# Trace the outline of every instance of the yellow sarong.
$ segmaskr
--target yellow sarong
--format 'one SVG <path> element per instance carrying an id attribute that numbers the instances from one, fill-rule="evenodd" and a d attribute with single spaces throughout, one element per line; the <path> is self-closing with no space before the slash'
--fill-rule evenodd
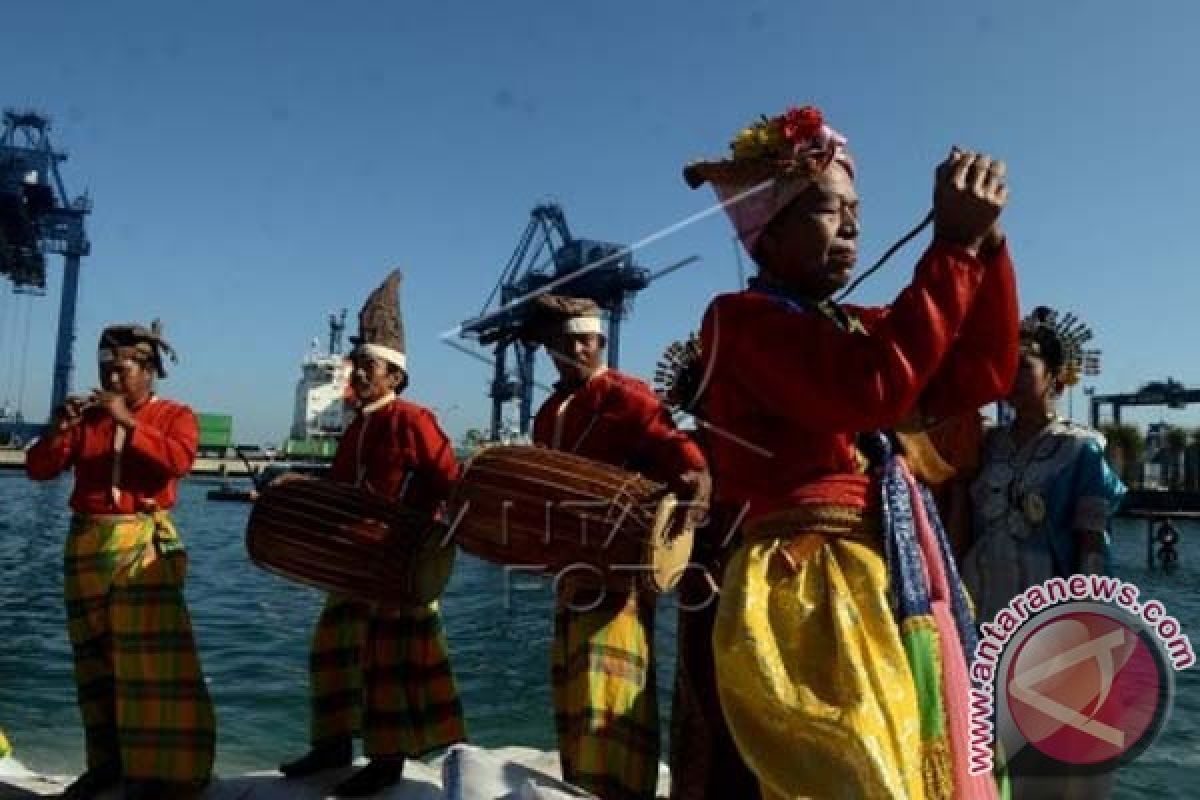
<path id="1" fill-rule="evenodd" d="M 73 649 L 77 696 L 84 725 L 88 769 L 118 764 L 127 780 L 154 780 L 201 785 L 209 780 L 214 759 L 215 717 L 200 663 L 184 592 L 187 559 L 184 547 L 166 512 L 123 516 L 75 515 L 66 541 L 64 587 L 69 638 Z"/>
<path id="2" fill-rule="evenodd" d="M 654 797 L 659 765 L 659 728 L 653 638 L 655 608 L 653 598 L 639 593 L 608 592 L 589 610 L 571 610 L 565 606 L 572 597 L 583 607 L 591 606 L 591 598 L 580 603 L 572 588 L 560 589 L 551 659 L 555 722 L 564 779 L 604 800 L 644 800 Z"/>
<path id="3" fill-rule="evenodd" d="M 759 780 L 764 800 L 794 800 L 800 798 L 872 800 L 925 800 L 918 701 L 910 668 L 888 598 L 888 574 L 877 535 L 867 534 L 860 512 L 849 509 L 828 509 L 836 519 L 794 521 L 791 536 L 752 534 L 727 566 L 713 639 L 721 704 L 740 752 Z"/>

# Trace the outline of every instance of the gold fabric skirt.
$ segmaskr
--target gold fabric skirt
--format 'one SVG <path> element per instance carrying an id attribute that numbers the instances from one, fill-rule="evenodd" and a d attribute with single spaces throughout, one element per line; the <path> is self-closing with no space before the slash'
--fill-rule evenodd
<path id="1" fill-rule="evenodd" d="M 727 569 L 713 638 L 722 706 L 738 748 L 760 782 L 764 798 L 925 800 L 918 701 L 911 672 L 888 599 L 889 580 L 878 533 L 877 514 L 849 507 L 817 505 L 793 509 L 748 526 L 745 543 Z"/>

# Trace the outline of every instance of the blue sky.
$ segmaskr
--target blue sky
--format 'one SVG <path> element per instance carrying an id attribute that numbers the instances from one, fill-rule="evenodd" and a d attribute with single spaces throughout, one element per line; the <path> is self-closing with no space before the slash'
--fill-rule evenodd
<path id="1" fill-rule="evenodd" d="M 1098 390 L 1126 389 L 1169 375 L 1198 386 L 1195 246 L 1200 170 L 1197 36 L 1200 7 L 1190 2 L 1121 3 L 1093 0 L 994 3 L 552 2 L 465 3 L 115 2 L 51 2 L 6 8 L 0 105 L 41 109 L 55 120 L 54 140 L 72 156 L 62 169 L 71 192 L 90 189 L 95 201 L 81 290 L 75 387 L 92 386 L 92 343 L 105 322 L 161 315 L 183 358 L 163 390 L 201 409 L 233 413 L 241 440 L 277 441 L 287 430 L 299 360 L 331 310 L 357 306 L 392 266 L 402 267 L 414 399 L 440 409 L 452 434 L 487 420 L 487 368 L 440 343 L 438 334 L 479 310 L 538 201 L 560 201 L 577 236 L 631 243 L 709 205 L 710 194 L 686 189 L 679 168 L 690 158 L 721 154 L 734 131 L 757 115 L 812 101 L 849 137 L 860 171 L 866 262 L 920 218 L 929 203 L 933 168 L 953 143 L 994 152 L 1009 161 L 1013 198 L 1005 216 L 1025 301 L 1076 308 L 1095 326 L 1106 366 Z M 701 262 L 658 283 L 638 298 L 623 341 L 624 368 L 646 377 L 665 343 L 693 329 L 711 295 L 737 287 L 729 223 L 714 215 L 642 251 L 638 259 L 652 269 L 697 254 Z M 61 269 L 54 263 L 49 296 L 30 303 L 31 340 L 24 405 L 28 416 L 46 412 Z M 905 283 L 920 248 L 910 245 L 856 299 L 884 303 Z M 0 308 L 0 403 L 13 383 L 14 300 L 4 288 Z"/>

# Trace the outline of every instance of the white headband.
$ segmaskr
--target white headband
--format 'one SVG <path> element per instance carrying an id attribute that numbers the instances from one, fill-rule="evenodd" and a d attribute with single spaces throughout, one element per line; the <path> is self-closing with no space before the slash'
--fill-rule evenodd
<path id="1" fill-rule="evenodd" d="M 600 318 L 592 316 L 582 316 L 567 319 L 564 324 L 564 332 L 568 334 L 604 334 L 603 322 Z"/>
<path id="2" fill-rule="evenodd" d="M 365 343 L 358 346 L 359 351 L 369 356 L 378 358 L 398 367 L 407 372 L 407 360 L 405 354 L 391 348 L 381 345 L 370 343 Z"/>

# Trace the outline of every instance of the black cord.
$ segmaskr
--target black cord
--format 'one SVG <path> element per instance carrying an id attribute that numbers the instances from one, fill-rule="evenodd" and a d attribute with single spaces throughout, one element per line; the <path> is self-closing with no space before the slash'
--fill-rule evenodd
<path id="1" fill-rule="evenodd" d="M 838 296 L 837 302 L 842 303 L 858 287 L 880 269 L 893 255 L 917 236 L 932 223 L 934 216 L 932 209 L 920 223 L 889 248 L 877 262 L 854 281 Z"/>

